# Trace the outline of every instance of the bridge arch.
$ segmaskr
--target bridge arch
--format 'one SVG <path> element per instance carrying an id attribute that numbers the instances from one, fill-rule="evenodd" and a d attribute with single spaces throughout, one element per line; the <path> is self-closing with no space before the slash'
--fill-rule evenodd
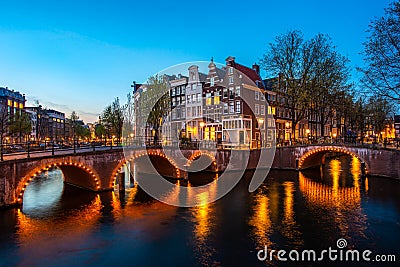
<path id="1" fill-rule="evenodd" d="M 317 147 L 310 150 L 306 152 L 299 158 L 298 163 L 298 169 L 300 170 L 309 168 L 317 166 L 320 166 L 323 162 L 323 156 L 328 153 L 336 153 L 340 154 L 353 156 L 355 157 L 363 163 L 365 164 L 365 168 L 364 170 L 367 175 L 369 168 L 367 162 L 361 157 L 356 153 L 344 147 L 326 146 L 320 146 L 322 147 Z"/>
<path id="2" fill-rule="evenodd" d="M 188 169 L 189 168 L 191 167 L 194 161 L 202 156 L 205 156 L 209 158 L 211 161 L 211 167 L 212 171 L 218 171 L 217 163 L 216 158 L 213 154 L 207 152 L 201 151 L 197 151 L 191 155 L 187 161 L 186 165 Z"/>
<path id="3" fill-rule="evenodd" d="M 147 156 L 150 158 L 150 156 L 156 157 L 160 157 L 168 161 L 174 169 L 175 178 L 179 178 L 178 179 L 182 177 L 182 173 L 175 162 L 169 157 L 165 155 L 165 154 L 158 151 L 146 151 L 148 152 L 144 152 L 136 154 L 135 154 L 126 159 L 125 157 L 117 166 L 113 171 L 109 187 L 114 188 L 115 188 L 118 175 L 125 166 L 130 162 L 132 163 L 135 159 L 138 159 L 142 157 Z"/>
<path id="4" fill-rule="evenodd" d="M 57 161 L 50 163 L 42 164 L 36 167 L 25 175 L 18 184 L 17 188 L 16 193 L 17 204 L 22 204 L 24 195 L 26 188 L 32 180 L 38 176 L 44 171 L 46 171 L 52 168 L 59 168 L 63 174 L 63 178 L 64 182 L 80 187 L 91 190 L 95 191 L 100 190 L 100 179 L 97 173 L 90 168 L 78 162 L 66 161 Z M 78 175 L 78 177 L 84 176 L 84 179 L 80 179 L 80 181 L 73 175 Z"/>

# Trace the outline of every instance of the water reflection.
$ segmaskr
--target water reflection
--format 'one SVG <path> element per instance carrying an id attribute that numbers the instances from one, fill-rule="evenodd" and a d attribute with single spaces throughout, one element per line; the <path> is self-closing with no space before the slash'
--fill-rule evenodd
<path id="1" fill-rule="evenodd" d="M 355 157 L 344 157 L 327 159 L 327 168 L 322 179 L 323 182 L 316 181 L 307 177 L 303 172 L 299 173 L 299 187 L 310 206 L 315 208 L 320 209 L 320 214 L 327 218 L 332 218 L 334 227 L 339 229 L 341 237 L 348 238 L 356 233 L 360 236 L 364 236 L 364 232 L 366 225 L 367 218 L 361 206 L 361 202 L 360 175 L 361 171 L 359 162 Z M 350 168 L 347 173 L 346 168 Z M 348 173 L 351 175 L 342 175 Z"/>
<path id="2" fill-rule="evenodd" d="M 267 245 L 269 249 L 325 249 L 329 246 L 334 246 L 339 237 L 346 238 L 350 247 L 392 253 L 398 252 L 394 245 L 400 238 L 400 204 L 398 196 L 400 185 L 397 181 L 374 178 L 362 179 L 359 161 L 349 157 L 327 158 L 325 167 L 320 170 L 302 173 L 278 171 L 272 171 L 260 188 L 251 194 L 247 191 L 252 172 L 247 173 L 237 186 L 226 196 L 215 202 L 191 208 L 173 207 L 152 199 L 135 182 L 126 186 L 126 191 L 94 193 L 58 184 L 61 178 L 59 171 L 53 186 L 49 185 L 53 174 L 49 171 L 47 177 L 30 184 L 26 191 L 33 190 L 34 199 L 26 193 L 22 210 L 0 211 L 0 266 L 105 266 L 119 264 L 141 266 L 158 266 L 162 265 L 187 266 L 253 266 L 261 263 L 257 261 L 256 251 Z M 188 177 L 190 182 L 174 181 L 177 185 L 189 186 L 188 198 L 194 197 L 190 188 L 211 181 L 211 190 L 205 194 L 197 195 L 199 201 L 205 203 L 218 192 L 215 174 L 202 173 Z M 176 197 L 180 188 L 176 187 L 164 197 Z M 44 183 L 43 191 L 39 188 L 28 188 L 34 185 L 41 187 L 40 180 Z M 41 203 L 37 208 L 30 199 Z"/>
<path id="3" fill-rule="evenodd" d="M 252 233 L 253 237 L 255 240 L 257 249 L 263 249 L 265 245 L 272 248 L 272 243 L 270 239 L 270 235 L 272 231 L 271 213 L 269 205 L 269 199 L 266 194 L 266 188 L 264 184 L 257 190 L 257 194 L 254 198 L 254 204 L 252 204 L 253 213 L 249 221 L 249 225 L 253 228 Z"/>
<path id="4" fill-rule="evenodd" d="M 282 229 L 283 235 L 287 238 L 289 242 L 297 247 L 303 244 L 301 236 L 301 232 L 299 231 L 299 227 L 295 219 L 294 204 L 294 198 L 295 186 L 294 182 L 287 181 L 283 183 L 284 191 L 284 197 L 283 202 L 284 208 L 282 224 Z"/>
<path id="5" fill-rule="evenodd" d="M 215 175 L 214 180 L 210 183 L 209 192 L 204 192 L 196 196 L 200 205 L 191 209 L 192 219 L 194 226 L 193 233 L 196 250 L 196 254 L 199 261 L 203 266 L 219 265 L 219 263 L 213 260 L 213 256 L 216 252 L 216 249 L 212 246 L 212 242 L 209 242 L 210 235 L 213 233 L 216 221 L 215 208 L 215 203 L 208 203 L 210 199 L 214 199 L 217 193 L 217 183 L 218 175 Z M 189 183 L 188 192 L 188 198 L 193 197 L 191 189 L 192 187 Z M 193 174 L 191 178 L 197 179 L 201 178 Z"/>

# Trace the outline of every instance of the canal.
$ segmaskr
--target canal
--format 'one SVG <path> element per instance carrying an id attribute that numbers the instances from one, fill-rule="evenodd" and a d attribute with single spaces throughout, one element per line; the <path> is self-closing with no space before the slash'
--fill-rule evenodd
<path id="1" fill-rule="evenodd" d="M 351 156 L 328 158 L 324 167 L 301 173 L 286 171 L 271 171 L 262 186 L 252 193 L 247 190 L 252 173 L 248 171 L 237 186 L 227 195 L 214 203 L 192 208 L 180 208 L 167 205 L 152 199 L 136 185 L 128 186 L 124 194 L 116 192 L 92 193 L 63 184 L 62 173 L 56 169 L 50 170 L 34 180 L 27 188 L 22 208 L 0 210 L 0 266 L 111 266 L 116 263 L 132 266 L 286 266 L 289 262 L 279 262 L 275 255 L 272 260 L 258 261 L 257 252 L 265 248 L 285 251 L 311 249 L 320 251 L 330 246 L 337 249 L 337 241 L 340 237 L 346 240 L 348 249 L 371 250 L 373 254 L 396 254 L 397 262 L 400 258 L 397 246 L 400 236 L 400 182 L 392 179 L 376 178 L 361 179 L 359 161 Z M 190 183 L 186 186 L 195 186 L 205 179 L 212 182 L 219 178 L 209 172 L 190 176 Z M 327 261 L 333 265 L 345 265 L 345 263 Z M 219 189 L 212 186 L 210 195 Z"/>

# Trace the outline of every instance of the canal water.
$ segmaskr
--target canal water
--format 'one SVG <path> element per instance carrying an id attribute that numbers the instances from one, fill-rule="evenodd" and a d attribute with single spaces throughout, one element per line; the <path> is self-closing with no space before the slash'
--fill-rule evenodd
<path id="1" fill-rule="evenodd" d="M 0 266 L 111 266 L 117 264 L 127 266 L 287 266 L 289 262 L 281 262 L 276 256 L 260 261 L 257 257 L 257 252 L 267 246 L 267 250 L 298 250 L 311 249 L 319 252 L 330 247 L 337 249 L 337 240 L 343 238 L 347 244 L 344 249 L 371 250 L 373 254 L 395 254 L 398 263 L 400 259 L 398 244 L 400 240 L 400 182 L 392 179 L 376 178 L 361 179 L 359 161 L 351 157 L 328 158 L 324 167 L 303 173 L 284 171 L 271 171 L 263 185 L 251 194 L 247 189 L 253 172 L 248 172 L 228 195 L 213 203 L 193 208 L 180 208 L 167 205 L 154 200 L 134 184 L 122 194 L 116 192 L 92 193 L 63 184 L 61 172 L 56 169 L 50 170 L 27 186 L 22 209 L 0 210 Z M 205 179 L 214 183 L 215 175 L 207 173 L 190 176 L 190 183 L 186 186 L 195 186 Z M 331 265 L 346 265 L 355 263 L 327 261 Z M 317 262 L 301 262 L 302 266 L 317 265 Z M 219 188 L 213 187 L 210 194 L 216 193 Z"/>

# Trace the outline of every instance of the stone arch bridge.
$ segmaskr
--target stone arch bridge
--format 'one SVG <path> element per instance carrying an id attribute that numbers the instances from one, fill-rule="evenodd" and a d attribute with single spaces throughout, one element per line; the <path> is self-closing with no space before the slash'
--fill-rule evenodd
<path id="1" fill-rule="evenodd" d="M 235 153 L 236 157 L 231 159 L 231 152 L 227 150 L 219 150 L 212 152 L 197 150 L 172 150 L 168 152 L 159 148 L 135 149 L 126 155 L 121 148 L 112 150 L 103 150 L 72 154 L 26 158 L 0 162 L 0 207 L 8 205 L 21 204 L 24 192 L 30 181 L 42 172 L 52 168 L 59 168 L 62 172 L 66 183 L 94 191 L 113 190 L 117 177 L 127 162 L 143 163 L 138 165 L 141 172 L 150 172 L 155 171 L 147 165 L 155 166 L 156 171 L 165 176 L 176 178 L 187 178 L 187 171 L 190 171 L 192 166 L 196 164 L 198 158 L 204 158 L 208 159 L 206 171 L 223 172 L 229 163 L 248 161 L 245 169 L 256 169 L 261 150 L 252 150 L 248 160 L 241 157 L 239 153 Z M 365 163 L 365 170 L 370 175 L 400 178 L 400 150 L 383 149 L 377 150 L 359 147 L 337 146 L 304 146 L 282 147 L 276 148 L 272 169 L 287 169 L 300 170 L 318 166 L 324 163 L 324 158 L 327 153 L 333 153 L 353 155 Z M 186 160 L 184 167 L 173 160 L 178 155 L 172 155 L 179 152 L 180 157 Z M 146 154 L 153 164 L 146 164 L 149 162 L 141 161 Z M 238 164 L 239 168 L 243 168 L 243 164 Z"/>

